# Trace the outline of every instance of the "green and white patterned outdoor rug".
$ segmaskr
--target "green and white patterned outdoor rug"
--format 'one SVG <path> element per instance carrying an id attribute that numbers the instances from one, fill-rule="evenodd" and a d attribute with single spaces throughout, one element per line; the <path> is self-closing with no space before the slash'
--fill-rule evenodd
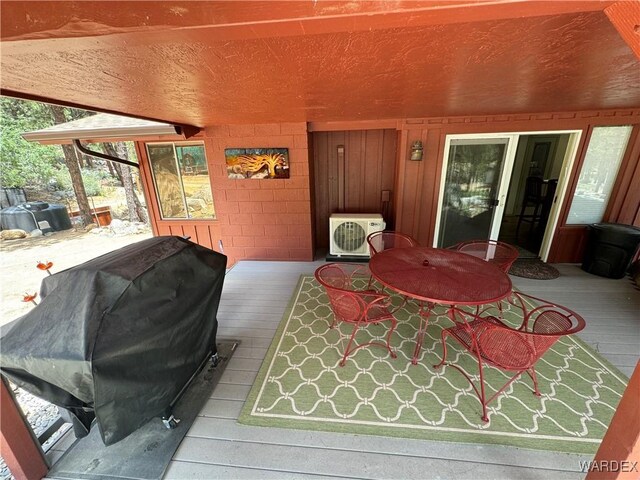
<path id="1" fill-rule="evenodd" d="M 595 453 L 626 386 L 627 378 L 575 336 L 560 339 L 536 365 L 541 398 L 533 395 L 531 379 L 525 374 L 488 406 L 488 424 L 480 419 L 481 405 L 467 380 L 454 368 L 446 366 L 436 371 L 432 365 L 439 363 L 442 352 L 440 336 L 442 329 L 453 325 L 441 307 L 431 317 L 418 366 L 410 364 L 419 321 L 417 304 L 410 302 L 397 312 L 398 327 L 391 340 L 398 356 L 393 360 L 385 349 L 377 347 L 363 347 L 350 356 L 344 368 L 338 365 L 352 325 L 345 324 L 335 329 L 328 328 L 333 318 L 324 289 L 310 276 L 303 275 L 271 345 L 239 419 L 243 424 L 471 443 L 510 445 L 534 449 L 581 453 Z M 453 340 L 448 339 L 448 361 L 456 364 L 478 380 L 477 361 Z M 390 322 L 364 327 L 355 339 L 361 344 L 375 337 L 383 341 Z M 508 380 L 508 373 L 488 366 L 485 370 L 485 380 L 493 392 Z M 400 304 L 401 298 L 395 295 L 393 303 Z M 504 316 L 507 321 L 511 313 L 506 308 Z"/>

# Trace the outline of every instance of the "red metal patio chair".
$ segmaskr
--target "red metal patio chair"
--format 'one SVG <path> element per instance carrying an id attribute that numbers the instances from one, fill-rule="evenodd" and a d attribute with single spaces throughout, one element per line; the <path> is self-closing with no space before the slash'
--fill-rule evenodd
<path id="1" fill-rule="evenodd" d="M 418 242 L 410 236 L 399 232 L 389 231 L 384 231 L 382 232 L 375 232 L 368 235 L 367 239 L 370 249 L 370 255 L 373 256 L 381 251 L 393 248 L 403 248 L 420 246 Z"/>
<path id="2" fill-rule="evenodd" d="M 329 263 L 318 268 L 315 272 L 315 279 L 324 287 L 329 299 L 334 318 L 330 328 L 334 328 L 338 321 L 353 324 L 353 329 L 339 366 L 344 366 L 349 355 L 360 348 L 368 346 L 380 346 L 388 350 L 392 358 L 398 357 L 390 345 L 390 339 L 396 327 L 397 321 L 389 309 L 391 302 L 389 295 L 371 290 L 358 290 L 353 287 L 354 280 L 361 276 L 362 282 L 366 282 L 366 269 L 361 265 Z M 387 335 L 386 343 L 373 341 L 354 346 L 354 339 L 360 327 L 378 323 L 390 320 L 391 326 Z"/>
<path id="3" fill-rule="evenodd" d="M 490 240 L 472 240 L 459 243 L 450 248 L 466 254 L 471 255 L 484 260 L 497 266 L 502 269 L 505 273 L 508 273 L 512 265 L 519 256 L 518 250 L 513 246 L 505 242 Z M 500 317 L 502 317 L 502 300 L 496 305 L 500 313 Z M 476 311 L 477 314 L 481 313 L 480 306 Z"/>
<path id="4" fill-rule="evenodd" d="M 457 365 L 447 363 L 462 373 L 470 382 L 482 405 L 482 421 L 488 421 L 487 405 L 501 394 L 513 382 L 526 372 L 532 379 L 534 386 L 534 394 L 540 396 L 534 365 L 550 347 L 562 336 L 577 333 L 586 326 L 583 318 L 568 308 L 525 294 L 515 292 L 510 302 L 522 316 L 523 321 L 519 328 L 512 328 L 494 316 L 482 316 L 464 311 L 456 307 L 452 308 L 450 315 L 457 325 L 442 331 L 443 358 L 439 365 L 433 365 L 436 369 L 445 364 L 447 355 L 446 339 L 450 335 L 477 359 L 480 379 L 480 390 L 468 374 Z M 488 399 L 486 398 L 483 369 L 486 364 L 515 373 L 508 382 Z"/>
<path id="5" fill-rule="evenodd" d="M 458 251 L 484 260 L 497 266 L 507 273 L 519 255 L 518 249 L 509 244 L 501 241 L 485 240 L 473 240 L 460 243 L 453 247 Z"/>
<path id="6" fill-rule="evenodd" d="M 418 242 L 410 236 L 399 232 L 390 231 L 373 232 L 367 236 L 367 244 L 368 242 L 371 257 L 380 252 L 386 250 L 393 248 L 406 248 L 419 246 Z M 373 277 L 370 277 L 368 287 L 370 288 L 373 283 Z"/>

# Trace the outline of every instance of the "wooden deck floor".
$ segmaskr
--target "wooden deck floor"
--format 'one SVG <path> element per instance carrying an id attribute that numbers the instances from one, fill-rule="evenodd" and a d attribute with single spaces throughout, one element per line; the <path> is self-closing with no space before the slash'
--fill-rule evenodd
<path id="1" fill-rule="evenodd" d="M 240 339 L 242 343 L 235 353 L 218 385 L 176 453 L 166 474 L 166 479 L 189 478 L 352 478 L 492 478 L 546 479 L 583 478 L 579 462 L 591 457 L 520 449 L 512 447 L 453 443 L 253 427 L 236 424 L 237 418 L 300 275 L 312 273 L 320 263 L 276 262 L 240 262 L 227 275 L 218 317 L 220 323 L 219 336 Z M 572 265 L 562 265 L 560 279 L 548 281 L 527 280 L 513 276 L 514 286 L 528 293 L 557 301 L 581 313 L 588 322 L 581 336 L 629 377 L 640 356 L 640 293 L 628 279 L 612 280 L 589 275 Z"/>

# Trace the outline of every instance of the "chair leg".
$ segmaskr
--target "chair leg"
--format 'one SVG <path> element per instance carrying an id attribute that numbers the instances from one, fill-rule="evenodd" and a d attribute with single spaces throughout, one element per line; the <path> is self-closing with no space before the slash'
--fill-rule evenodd
<path id="1" fill-rule="evenodd" d="M 485 397 L 485 387 L 483 373 L 482 361 L 478 354 L 477 358 L 478 362 L 480 379 L 480 400 L 482 404 L 483 412 L 481 418 L 484 422 L 488 422 L 487 411 L 487 403 Z"/>
<path id="2" fill-rule="evenodd" d="M 532 232 L 534 230 L 535 224 L 539 219 L 539 212 L 541 205 L 540 203 L 536 203 L 534 207 L 533 215 L 532 217 L 530 230 L 528 231 Z"/>
<path id="3" fill-rule="evenodd" d="M 371 275 L 370 274 L 369 279 L 367 286 L 367 290 L 371 290 L 371 288 L 373 281 L 373 276 Z"/>
<path id="4" fill-rule="evenodd" d="M 537 376 L 535 371 L 535 367 L 531 367 L 527 372 L 530 377 L 532 380 L 534 385 L 534 389 L 533 394 L 539 397 L 541 395 L 538 388 Z"/>
<path id="5" fill-rule="evenodd" d="M 393 317 L 389 320 L 393 323 L 392 324 L 387 335 L 387 348 L 392 358 L 397 358 L 397 354 L 392 350 L 391 345 L 391 339 L 392 335 L 396 328 L 397 324 L 397 320 Z"/>
<path id="6" fill-rule="evenodd" d="M 432 303 L 427 304 L 426 314 L 424 313 L 425 311 L 423 303 L 421 301 L 420 314 L 420 326 L 417 334 L 416 343 L 412 360 L 412 365 L 417 365 L 419 355 L 421 351 L 424 337 L 433 305 Z"/>
<path id="7" fill-rule="evenodd" d="M 345 349 L 343 357 L 339 364 L 342 368 L 346 364 L 346 360 L 351 352 L 351 346 L 355 337 L 356 334 L 359 328 L 359 324 L 355 324 L 351 335 L 346 348 Z"/>
<path id="8" fill-rule="evenodd" d="M 516 229 L 516 238 L 518 238 L 518 235 L 522 220 L 526 210 L 526 206 L 527 204 L 526 200 L 524 200 L 522 205 L 517 224 Z"/>
<path id="9" fill-rule="evenodd" d="M 433 365 L 434 369 L 438 369 L 446 362 L 447 352 L 446 338 L 448 334 L 447 330 L 442 330 L 441 337 L 441 341 L 443 348 L 443 354 L 442 359 L 440 363 L 436 365 Z"/>

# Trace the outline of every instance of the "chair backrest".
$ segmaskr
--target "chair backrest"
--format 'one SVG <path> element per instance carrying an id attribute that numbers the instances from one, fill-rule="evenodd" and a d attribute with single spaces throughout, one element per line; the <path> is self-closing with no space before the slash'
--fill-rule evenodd
<path id="1" fill-rule="evenodd" d="M 318 268 L 315 272 L 315 278 L 324 288 L 329 299 L 332 310 L 337 319 L 347 322 L 365 321 L 367 308 L 370 304 L 388 298 L 388 295 L 375 293 L 370 291 L 357 290 L 353 284 L 359 280 L 366 286 L 366 270 L 363 265 L 329 263 Z"/>
<path id="2" fill-rule="evenodd" d="M 393 248 L 403 248 L 419 246 L 418 242 L 410 236 L 399 232 L 389 231 L 384 231 L 382 232 L 374 232 L 367 237 L 367 241 L 369 245 L 371 257 L 373 256 L 381 251 Z"/>
<path id="3" fill-rule="evenodd" d="M 544 181 L 541 176 L 530 176 L 526 178 L 525 188 L 525 192 L 524 201 L 528 201 L 539 202 L 542 200 L 542 193 Z"/>
<path id="4" fill-rule="evenodd" d="M 480 258 L 488 262 L 495 264 L 504 271 L 508 272 L 512 265 L 519 255 L 518 249 L 504 242 L 488 240 L 474 240 L 457 244 L 456 249 L 460 252 Z"/>
<path id="5" fill-rule="evenodd" d="M 511 303 L 523 318 L 522 325 L 519 329 L 511 328 L 493 317 L 481 317 L 456 309 L 455 314 L 473 317 L 484 321 L 472 323 L 476 341 L 483 358 L 490 363 L 499 367 L 512 370 L 527 369 L 534 365 L 538 360 L 560 337 L 576 333 L 582 330 L 586 325 L 584 319 L 579 315 L 566 307 L 515 291 L 514 295 L 518 301 Z"/>
<path id="6" fill-rule="evenodd" d="M 522 324 L 518 330 L 535 350 L 535 361 L 543 355 L 560 337 L 577 333 L 586 327 L 586 322 L 581 316 L 572 310 L 559 304 L 525 294 L 521 292 L 514 292 L 513 297 L 517 302 L 510 302 L 521 314 L 523 319 Z"/>

